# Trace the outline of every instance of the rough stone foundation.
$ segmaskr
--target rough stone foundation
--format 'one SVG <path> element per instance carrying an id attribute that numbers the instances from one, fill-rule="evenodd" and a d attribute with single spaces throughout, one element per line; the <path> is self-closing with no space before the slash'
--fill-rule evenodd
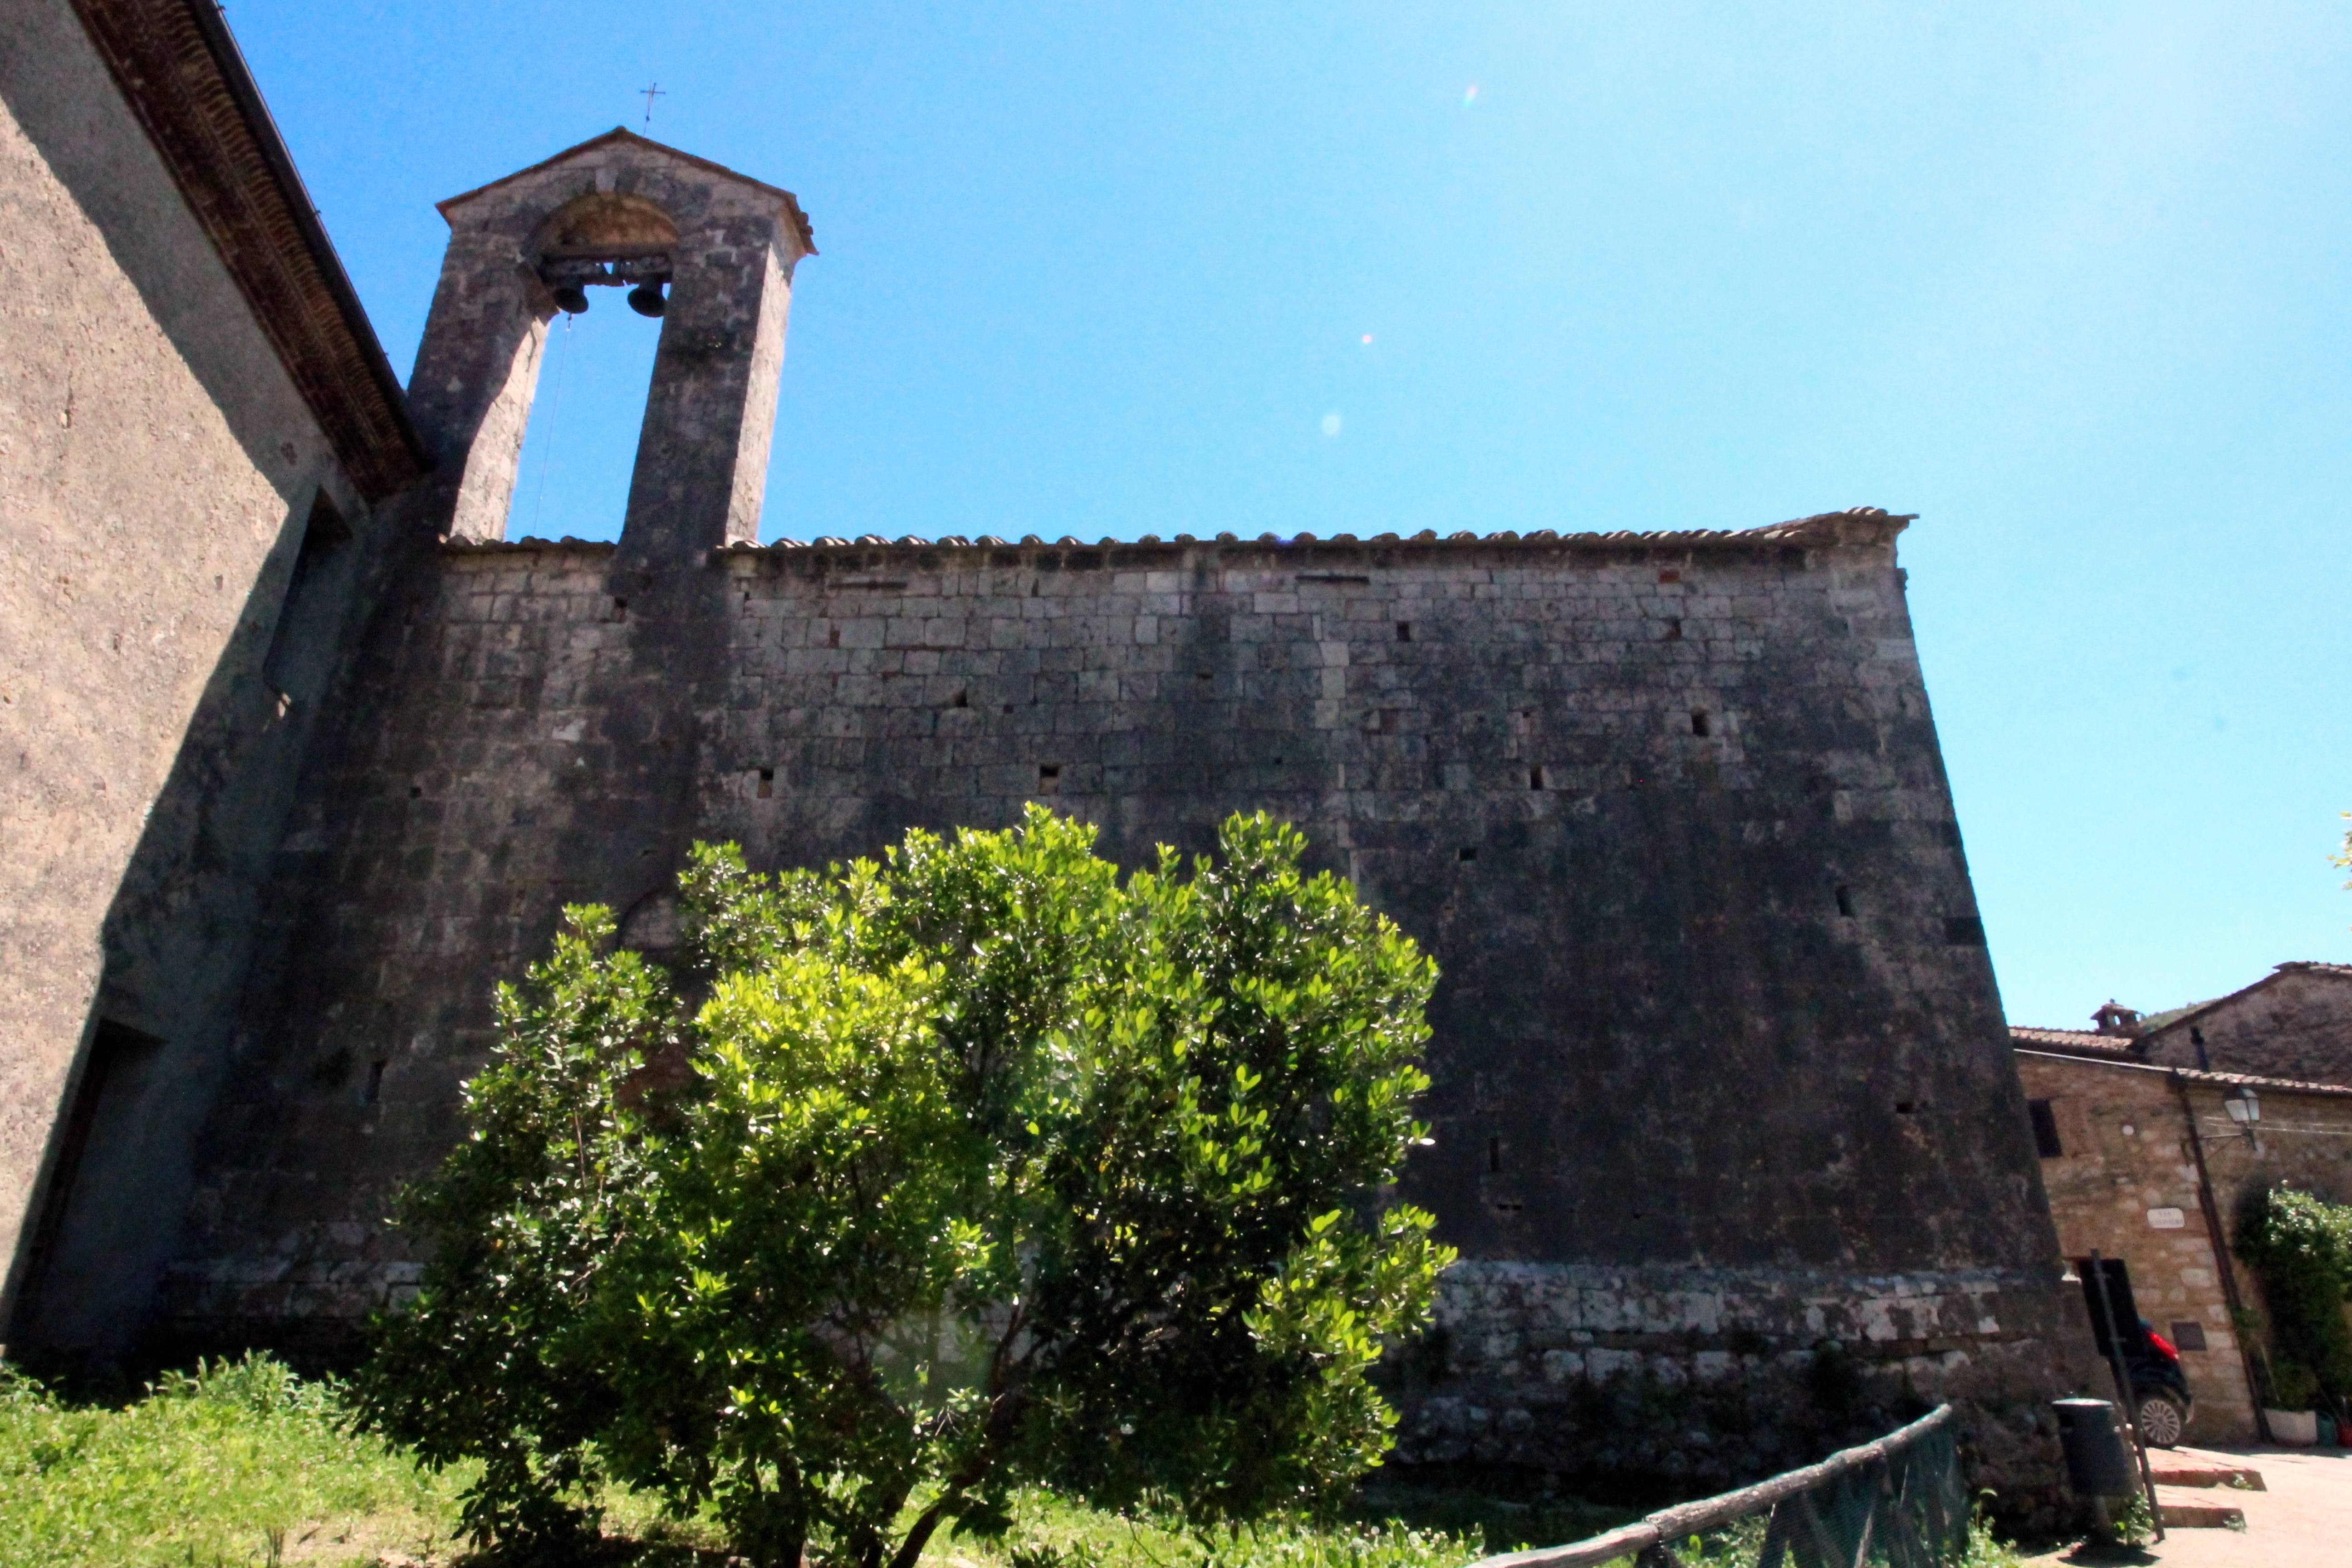
<path id="1" fill-rule="evenodd" d="M 1962 1439 L 1974 1486 L 1994 1489 L 2003 1516 L 2029 1523 L 2068 1514 L 2071 1505 L 2051 1484 L 2055 1427 L 2035 1390 L 2062 1371 L 2067 1335 L 2039 1280 L 1989 1273 L 1899 1275 L 1860 1279 L 1818 1270 L 1722 1269 L 1461 1262 L 1444 1277 L 1435 1332 L 1393 1356 L 1388 1382 L 1403 1415 L 1392 1464 L 1522 1468 L 1635 1492 L 1661 1486 L 1682 1496 L 1727 1489 L 1883 1434 L 1945 1399 L 1963 1405 Z"/>

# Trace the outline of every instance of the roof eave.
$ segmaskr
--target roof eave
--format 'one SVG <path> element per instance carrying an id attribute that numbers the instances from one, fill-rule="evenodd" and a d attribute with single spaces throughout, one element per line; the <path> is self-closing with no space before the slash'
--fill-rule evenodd
<path id="1" fill-rule="evenodd" d="M 400 489 L 432 467 L 432 458 L 410 419 L 402 389 L 247 66 L 218 8 L 204 0 L 71 0 L 87 34 L 236 283 L 357 489 L 372 502 Z"/>

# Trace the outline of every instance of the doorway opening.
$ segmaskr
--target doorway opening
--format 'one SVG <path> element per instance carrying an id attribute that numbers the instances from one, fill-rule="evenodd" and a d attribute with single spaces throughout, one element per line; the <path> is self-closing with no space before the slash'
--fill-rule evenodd
<path id="1" fill-rule="evenodd" d="M 47 1182 L 27 1249 L 25 1285 L 11 1337 L 35 1322 L 41 1307 L 43 1289 L 73 1215 L 74 1200 L 94 1144 L 103 1146 L 121 1139 L 129 1130 L 120 1126 L 126 1106 L 135 1101 L 165 1043 L 162 1038 L 103 1018 L 96 1025 L 85 1062 L 61 1123 Z"/>

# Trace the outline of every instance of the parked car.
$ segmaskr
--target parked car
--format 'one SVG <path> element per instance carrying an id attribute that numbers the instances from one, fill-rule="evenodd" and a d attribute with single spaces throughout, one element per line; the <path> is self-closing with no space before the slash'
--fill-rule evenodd
<path id="1" fill-rule="evenodd" d="M 2136 1310 L 2126 1265 L 2116 1258 L 2076 1260 L 2097 1350 L 2102 1357 L 2120 1361 L 2130 1384 L 2141 1439 L 2151 1447 L 2172 1447 L 2181 1443 L 2195 1406 L 2178 1349 Z"/>
<path id="2" fill-rule="evenodd" d="M 2124 1362 L 2131 1380 L 2142 1439 L 2152 1447 L 2171 1447 L 2179 1446 L 2193 1412 L 2193 1400 L 2177 1349 L 2145 1320 L 2138 1321 L 2140 1343 L 2137 1351 L 2126 1342 Z"/>

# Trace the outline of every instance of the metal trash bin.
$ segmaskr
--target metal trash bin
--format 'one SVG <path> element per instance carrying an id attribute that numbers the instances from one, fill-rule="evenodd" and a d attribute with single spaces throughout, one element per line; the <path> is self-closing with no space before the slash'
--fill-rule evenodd
<path id="1" fill-rule="evenodd" d="M 2088 1398 L 2068 1398 L 2053 1402 L 2059 1419 L 2070 1484 L 2077 1494 L 2093 1497 L 2129 1497 L 2141 1490 L 2137 1467 L 2124 1431 L 2119 1411 L 2112 1402 Z"/>

